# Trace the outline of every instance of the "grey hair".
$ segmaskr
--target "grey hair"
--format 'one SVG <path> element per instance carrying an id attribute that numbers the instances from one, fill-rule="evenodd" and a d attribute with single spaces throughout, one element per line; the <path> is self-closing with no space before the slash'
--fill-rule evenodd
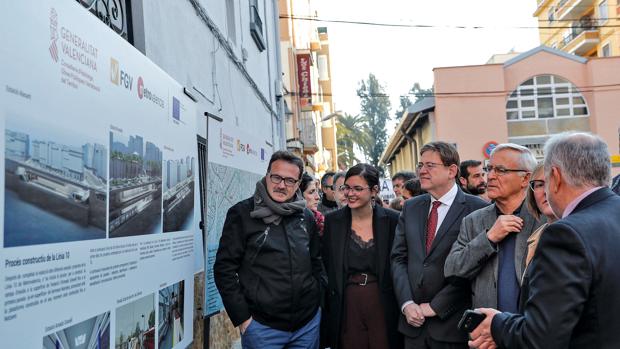
<path id="1" fill-rule="evenodd" d="M 531 150 L 523 146 L 517 144 L 511 143 L 503 143 L 496 146 L 492 151 L 490 155 L 491 157 L 497 152 L 504 150 L 510 150 L 518 152 L 520 154 L 519 159 L 519 163 L 520 169 L 524 169 L 531 173 L 537 165 L 536 159 Z"/>
<path id="2" fill-rule="evenodd" d="M 610 155 L 607 144 L 598 136 L 582 132 L 567 132 L 552 136 L 546 143 L 544 148 L 545 156 L 544 163 L 546 177 L 551 171 L 552 166 L 558 167 L 568 184 L 574 187 L 597 186 L 609 186 L 611 179 L 611 170 Z"/>
<path id="3" fill-rule="evenodd" d="M 338 179 L 342 177 L 345 177 L 346 173 L 347 172 L 341 171 L 336 173 L 335 173 L 333 177 L 333 184 L 335 184 Z"/>

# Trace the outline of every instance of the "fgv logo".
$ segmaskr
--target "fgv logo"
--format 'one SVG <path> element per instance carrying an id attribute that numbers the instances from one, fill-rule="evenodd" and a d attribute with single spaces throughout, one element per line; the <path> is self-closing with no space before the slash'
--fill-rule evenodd
<path id="1" fill-rule="evenodd" d="M 112 58 L 110 60 L 110 81 L 117 86 L 121 86 L 129 90 L 132 90 L 133 81 L 133 77 L 126 72 L 120 69 L 120 64 L 116 59 Z"/>

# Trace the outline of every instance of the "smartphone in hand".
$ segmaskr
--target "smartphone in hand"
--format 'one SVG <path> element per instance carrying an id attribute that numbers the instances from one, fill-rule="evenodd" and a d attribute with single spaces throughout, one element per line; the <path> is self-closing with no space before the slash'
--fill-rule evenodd
<path id="1" fill-rule="evenodd" d="M 479 326 L 482 321 L 486 318 L 486 315 L 478 311 L 472 310 L 466 310 L 458 324 L 458 330 L 464 330 L 467 332 L 472 332 L 475 328 Z"/>

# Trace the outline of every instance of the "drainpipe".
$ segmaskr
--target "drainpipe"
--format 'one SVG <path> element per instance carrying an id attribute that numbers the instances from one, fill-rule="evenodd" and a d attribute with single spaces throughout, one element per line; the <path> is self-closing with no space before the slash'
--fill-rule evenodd
<path id="1" fill-rule="evenodd" d="M 280 128 L 280 149 L 286 150 L 286 118 L 284 106 L 282 82 L 283 73 L 282 69 L 280 37 L 279 16 L 278 0 L 273 0 L 273 4 L 274 14 L 273 19 L 276 36 L 275 44 L 276 58 L 276 70 L 277 76 L 274 82 L 276 86 L 275 94 L 277 106 L 277 112 L 279 116 Z"/>

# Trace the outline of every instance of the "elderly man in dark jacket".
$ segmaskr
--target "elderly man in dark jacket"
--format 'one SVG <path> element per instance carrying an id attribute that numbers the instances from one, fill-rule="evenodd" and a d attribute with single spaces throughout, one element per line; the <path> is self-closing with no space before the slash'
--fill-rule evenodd
<path id="1" fill-rule="evenodd" d="M 227 312 L 233 324 L 240 328 L 243 348 L 279 348 L 290 347 L 319 348 L 319 327 L 321 315 L 319 307 L 321 279 L 325 277 L 319 253 L 319 238 L 312 214 L 305 206 L 305 202 L 298 189 L 303 169 L 303 161 L 290 152 L 280 151 L 273 154 L 269 164 L 267 175 L 257 183 L 254 196 L 238 203 L 228 210 L 214 267 L 215 281 Z"/>
<path id="2" fill-rule="evenodd" d="M 545 146 L 545 189 L 549 205 L 559 220 L 549 225 L 542 234 L 533 259 L 527 270 L 528 294 L 521 314 L 485 309 L 479 310 L 488 316 L 472 333 L 471 346 L 479 348 L 544 348 L 620 348 L 620 322 L 617 317 L 620 312 L 620 253 L 620 229 L 617 220 L 620 209 L 620 198 L 609 189 L 611 173 L 610 156 L 606 143 L 599 137 L 583 133 L 567 133 L 554 136 L 548 140 Z"/>

